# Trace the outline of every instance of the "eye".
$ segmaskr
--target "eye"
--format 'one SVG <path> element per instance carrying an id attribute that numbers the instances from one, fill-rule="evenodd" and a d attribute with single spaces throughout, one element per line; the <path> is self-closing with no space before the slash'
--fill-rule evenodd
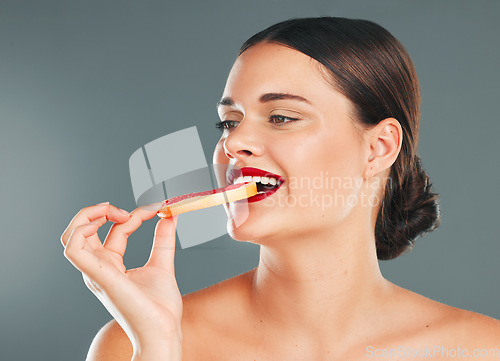
<path id="1" fill-rule="evenodd" d="M 288 123 L 289 123 L 300 120 L 297 118 L 293 118 L 277 114 L 275 115 L 271 115 L 270 118 L 270 122 L 272 122 L 276 125 L 278 126 L 282 126 Z"/>
<path id="2" fill-rule="evenodd" d="M 239 123 L 236 121 L 226 120 L 224 121 L 220 121 L 215 124 L 215 127 L 223 132 L 225 130 L 229 130 L 236 127 L 234 124 Z"/>
<path id="3" fill-rule="evenodd" d="M 278 126 L 283 126 L 289 123 L 294 122 L 299 120 L 298 118 L 294 118 L 281 115 L 277 114 L 269 116 L 269 122 L 273 123 Z M 226 130 L 231 130 L 237 127 L 239 122 L 237 121 L 226 120 L 224 121 L 220 121 L 216 123 L 215 122 L 215 127 L 220 130 L 222 132 Z"/>

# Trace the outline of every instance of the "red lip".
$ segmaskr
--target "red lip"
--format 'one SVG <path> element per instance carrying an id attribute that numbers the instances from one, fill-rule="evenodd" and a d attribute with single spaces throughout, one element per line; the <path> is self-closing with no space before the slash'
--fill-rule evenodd
<path id="1" fill-rule="evenodd" d="M 249 203 L 257 202 L 270 196 L 276 192 L 281 186 L 285 182 L 284 178 L 276 174 L 256 168 L 250 167 L 244 167 L 240 169 L 232 169 L 228 174 L 227 179 L 230 185 L 232 184 L 236 178 L 241 177 L 250 176 L 271 177 L 277 179 L 279 186 L 271 190 L 268 190 L 263 193 L 252 196 L 245 201 Z"/>
<path id="2" fill-rule="evenodd" d="M 240 169 L 233 169 L 229 172 L 227 177 L 228 183 L 232 184 L 236 178 L 241 177 L 250 176 L 271 177 L 277 179 L 280 183 L 284 183 L 285 179 L 279 175 L 262 170 L 257 168 L 249 167 L 244 167 Z"/>

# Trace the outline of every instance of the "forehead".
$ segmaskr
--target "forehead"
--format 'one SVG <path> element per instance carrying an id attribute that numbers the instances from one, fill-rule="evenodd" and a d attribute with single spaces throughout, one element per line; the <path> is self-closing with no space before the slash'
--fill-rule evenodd
<path id="1" fill-rule="evenodd" d="M 238 57 L 231 70 L 226 85 L 225 93 L 239 90 L 239 88 L 244 88 L 247 92 L 250 87 L 260 91 L 261 93 L 270 92 L 288 92 L 300 90 L 306 93 L 320 86 L 323 89 L 333 90 L 332 86 L 328 83 L 322 71 L 322 67 L 320 63 L 308 56 L 296 50 L 282 45 L 270 43 L 261 43 L 251 47 Z"/>
<path id="2" fill-rule="evenodd" d="M 327 79 L 327 71 L 318 61 L 296 50 L 281 45 L 269 43 L 261 43 L 251 47 L 238 57 L 232 68 L 228 78 L 218 110 L 219 114 L 227 109 L 238 109 L 244 112 L 264 104 L 278 104 L 278 98 L 271 98 L 276 102 L 266 103 L 262 101 L 268 94 L 282 94 L 298 96 L 308 101 L 295 102 L 294 106 L 307 104 L 309 115 L 313 115 L 323 123 L 332 118 L 350 120 L 353 114 L 353 108 L 351 102 L 332 85 Z M 287 107 L 292 103 L 286 103 Z"/>

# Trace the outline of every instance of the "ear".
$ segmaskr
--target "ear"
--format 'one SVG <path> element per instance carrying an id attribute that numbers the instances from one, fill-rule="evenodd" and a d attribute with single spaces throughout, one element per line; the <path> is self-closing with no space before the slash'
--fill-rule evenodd
<path id="1" fill-rule="evenodd" d="M 367 131 L 365 135 L 365 143 L 367 146 L 367 152 L 366 163 L 363 175 L 364 179 L 369 179 L 392 166 L 399 154 L 402 144 L 403 132 L 400 124 L 395 118 L 386 118 L 380 122 L 375 126 Z"/>

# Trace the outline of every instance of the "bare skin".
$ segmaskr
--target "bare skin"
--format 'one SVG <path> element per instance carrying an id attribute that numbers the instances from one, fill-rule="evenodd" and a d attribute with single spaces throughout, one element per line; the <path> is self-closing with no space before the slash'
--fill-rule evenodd
<path id="1" fill-rule="evenodd" d="M 229 231 L 234 240 L 260 244 L 261 250 L 258 268 L 182 298 L 182 360 L 368 360 L 370 351 L 402 347 L 413 349 L 467 349 L 470 354 L 476 349 L 500 349 L 500 321 L 439 303 L 392 284 L 381 275 L 376 256 L 374 230 L 384 183 L 403 143 L 401 126 L 396 119 L 388 118 L 365 132 L 356 127 L 350 102 L 327 82 L 318 64 L 302 53 L 274 44 L 259 44 L 249 49 L 238 58 L 229 75 L 219 112 L 221 120 L 231 122 L 215 148 L 214 163 L 259 168 L 282 176 L 287 181 L 274 195 L 261 201 L 249 204 L 249 215 L 243 224 Z M 96 336 L 87 360 L 130 360 L 133 356 L 133 347 L 127 335 L 114 320 Z M 326 173 L 344 180 L 351 180 L 350 185 L 336 183 L 333 187 L 292 186 L 294 180 L 319 176 Z M 336 200 L 355 199 L 355 204 L 343 201 L 322 208 L 310 200 L 334 194 Z M 306 100 L 284 99 L 262 101 L 262 95 L 275 93 L 297 95 Z M 135 330 L 144 326 L 127 316 L 123 322 Z M 230 214 L 238 214 L 238 207 L 232 203 L 227 209 Z M 434 359 L 448 359 L 440 353 L 432 355 Z M 402 360 L 401 354 L 383 359 Z M 377 203 L 361 202 L 373 198 Z M 481 359 L 500 359 L 499 355 Z M 278 126 L 276 120 L 287 124 Z M 294 205 L 285 201 L 295 199 Z"/>
<path id="2" fill-rule="evenodd" d="M 471 352 L 478 348 L 498 348 L 500 329 L 500 322 L 481 315 L 444 305 L 391 284 L 392 297 L 377 313 L 367 317 L 359 323 L 358 328 L 352 331 L 346 328 L 344 334 L 338 332 L 339 326 L 324 320 L 318 320 L 317 326 L 320 331 L 304 332 L 299 329 L 284 330 L 275 326 L 268 318 L 260 318 L 252 314 L 252 305 L 249 301 L 255 270 L 253 270 L 228 282 L 224 286 L 185 297 L 184 301 L 186 312 L 193 305 L 193 313 L 198 315 L 196 325 L 185 324 L 186 334 L 188 329 L 192 329 L 183 348 L 184 355 L 193 357 L 186 359 L 241 360 L 354 360 L 367 359 L 367 347 L 371 346 L 373 350 L 395 348 L 402 346 L 419 349 L 437 346 L 450 349 L 459 347 L 466 348 Z M 338 338 L 329 338 L 322 333 L 338 333 Z M 203 320 L 199 326 L 199 318 Z"/>
<path id="3" fill-rule="evenodd" d="M 467 349 L 470 354 L 476 349 L 499 349 L 500 322 L 489 317 L 441 304 L 392 284 L 394 295 L 386 310 L 380 310 L 376 322 L 367 320 L 350 340 L 330 340 L 325 343 L 319 333 L 316 341 L 314 337 L 303 337 L 300 331 L 294 334 L 292 329 L 283 336 L 267 319 L 256 318 L 249 300 L 256 269 L 183 297 L 184 313 L 182 324 L 183 334 L 183 361 L 198 360 L 255 360 L 259 361 L 272 360 L 358 360 L 371 359 L 367 356 L 369 350 L 397 349 L 402 346 L 412 349 L 431 349 L 439 347 L 431 359 L 448 360 L 442 353 L 446 349 Z M 126 335 L 115 321 L 111 321 L 96 337 L 89 352 L 89 360 L 130 360 L 132 356 L 132 346 Z M 481 360 L 498 360 L 491 353 L 491 357 L 477 358 Z M 402 360 L 402 357 L 385 357 L 384 360 Z M 333 325 L 329 325 L 333 330 L 338 329 Z M 419 357 L 410 357 L 413 361 Z"/>

